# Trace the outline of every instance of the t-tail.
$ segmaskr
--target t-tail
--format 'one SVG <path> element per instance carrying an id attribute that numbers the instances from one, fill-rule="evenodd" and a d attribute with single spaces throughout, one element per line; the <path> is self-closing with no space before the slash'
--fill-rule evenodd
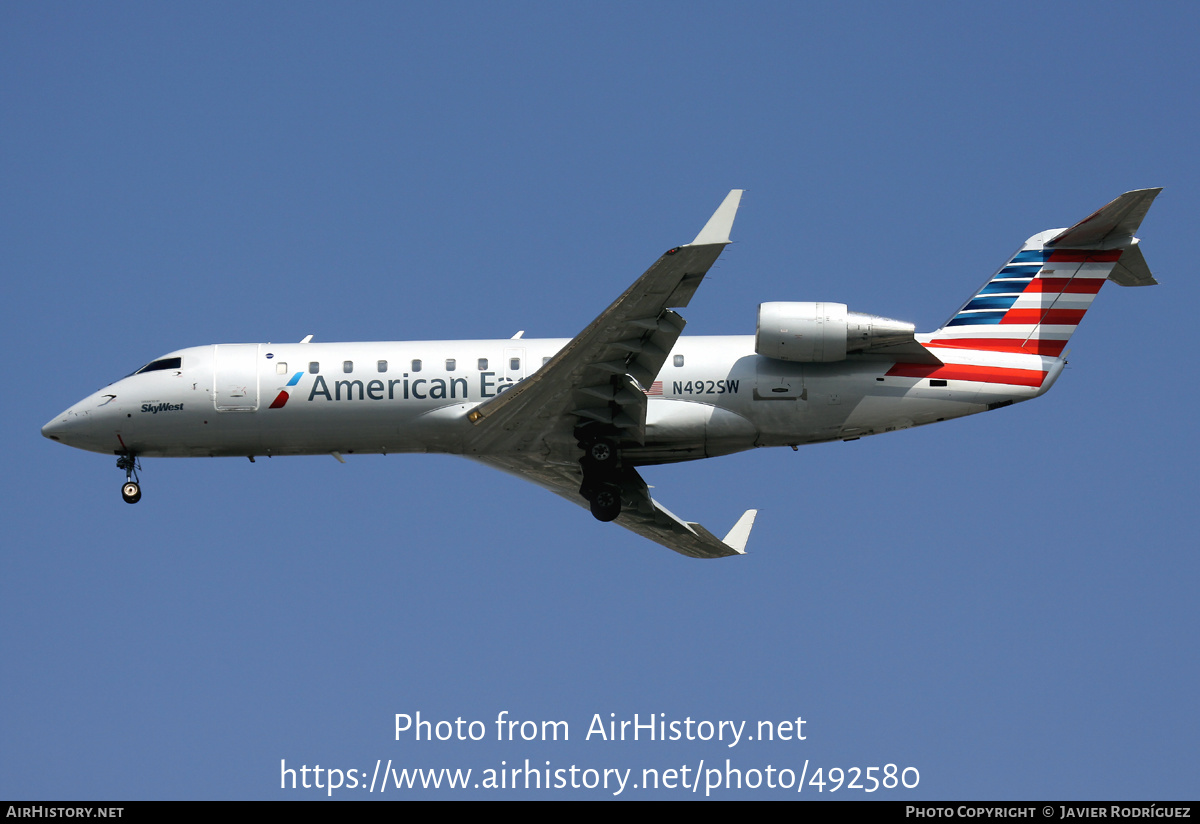
<path id="1" fill-rule="evenodd" d="M 925 345 L 934 348 L 967 349 L 1061 357 L 1068 341 L 1106 279 L 1124 286 L 1156 285 L 1134 235 L 1161 187 L 1127 192 L 1071 228 L 1045 231 L 1031 237 L 1022 247 Z"/>

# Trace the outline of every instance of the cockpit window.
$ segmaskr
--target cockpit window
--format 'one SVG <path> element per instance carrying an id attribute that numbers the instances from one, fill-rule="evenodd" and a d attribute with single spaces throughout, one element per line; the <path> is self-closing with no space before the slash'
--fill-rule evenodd
<path id="1" fill-rule="evenodd" d="M 154 361 L 130 374 L 139 374 L 156 371 L 169 370 L 177 370 L 181 369 L 181 357 L 175 357 L 171 358 L 166 358 Z"/>

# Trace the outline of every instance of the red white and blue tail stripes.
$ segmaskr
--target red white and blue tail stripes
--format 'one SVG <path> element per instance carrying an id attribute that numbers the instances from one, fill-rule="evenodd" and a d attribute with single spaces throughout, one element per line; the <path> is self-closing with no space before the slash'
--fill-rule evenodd
<path id="1" fill-rule="evenodd" d="M 961 308 L 957 314 L 924 345 L 931 347 L 970 349 L 1059 357 L 1078 324 L 1120 257 L 1123 250 L 1054 249 L 1041 246 L 1055 232 L 1046 232 L 1035 236 Z"/>

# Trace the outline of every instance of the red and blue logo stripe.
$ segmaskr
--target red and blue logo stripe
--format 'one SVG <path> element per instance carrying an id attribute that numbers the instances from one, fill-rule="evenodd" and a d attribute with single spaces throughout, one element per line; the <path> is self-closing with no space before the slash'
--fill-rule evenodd
<path id="1" fill-rule="evenodd" d="M 285 389 L 279 392 L 268 408 L 273 409 L 281 408 L 286 404 L 289 399 L 289 394 Z M 291 387 L 297 385 L 304 372 L 296 372 L 288 382 L 285 387 Z"/>

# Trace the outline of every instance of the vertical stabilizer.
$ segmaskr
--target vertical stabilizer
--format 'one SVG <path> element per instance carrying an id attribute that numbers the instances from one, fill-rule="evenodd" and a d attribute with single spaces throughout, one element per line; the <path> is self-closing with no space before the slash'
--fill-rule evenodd
<path id="1" fill-rule="evenodd" d="M 978 349 L 1058 357 L 1107 278 L 1124 285 L 1150 285 L 1155 283 L 1133 236 L 1161 188 L 1128 192 L 1069 229 L 1051 230 L 1034 235 L 925 345 L 935 347 Z"/>

